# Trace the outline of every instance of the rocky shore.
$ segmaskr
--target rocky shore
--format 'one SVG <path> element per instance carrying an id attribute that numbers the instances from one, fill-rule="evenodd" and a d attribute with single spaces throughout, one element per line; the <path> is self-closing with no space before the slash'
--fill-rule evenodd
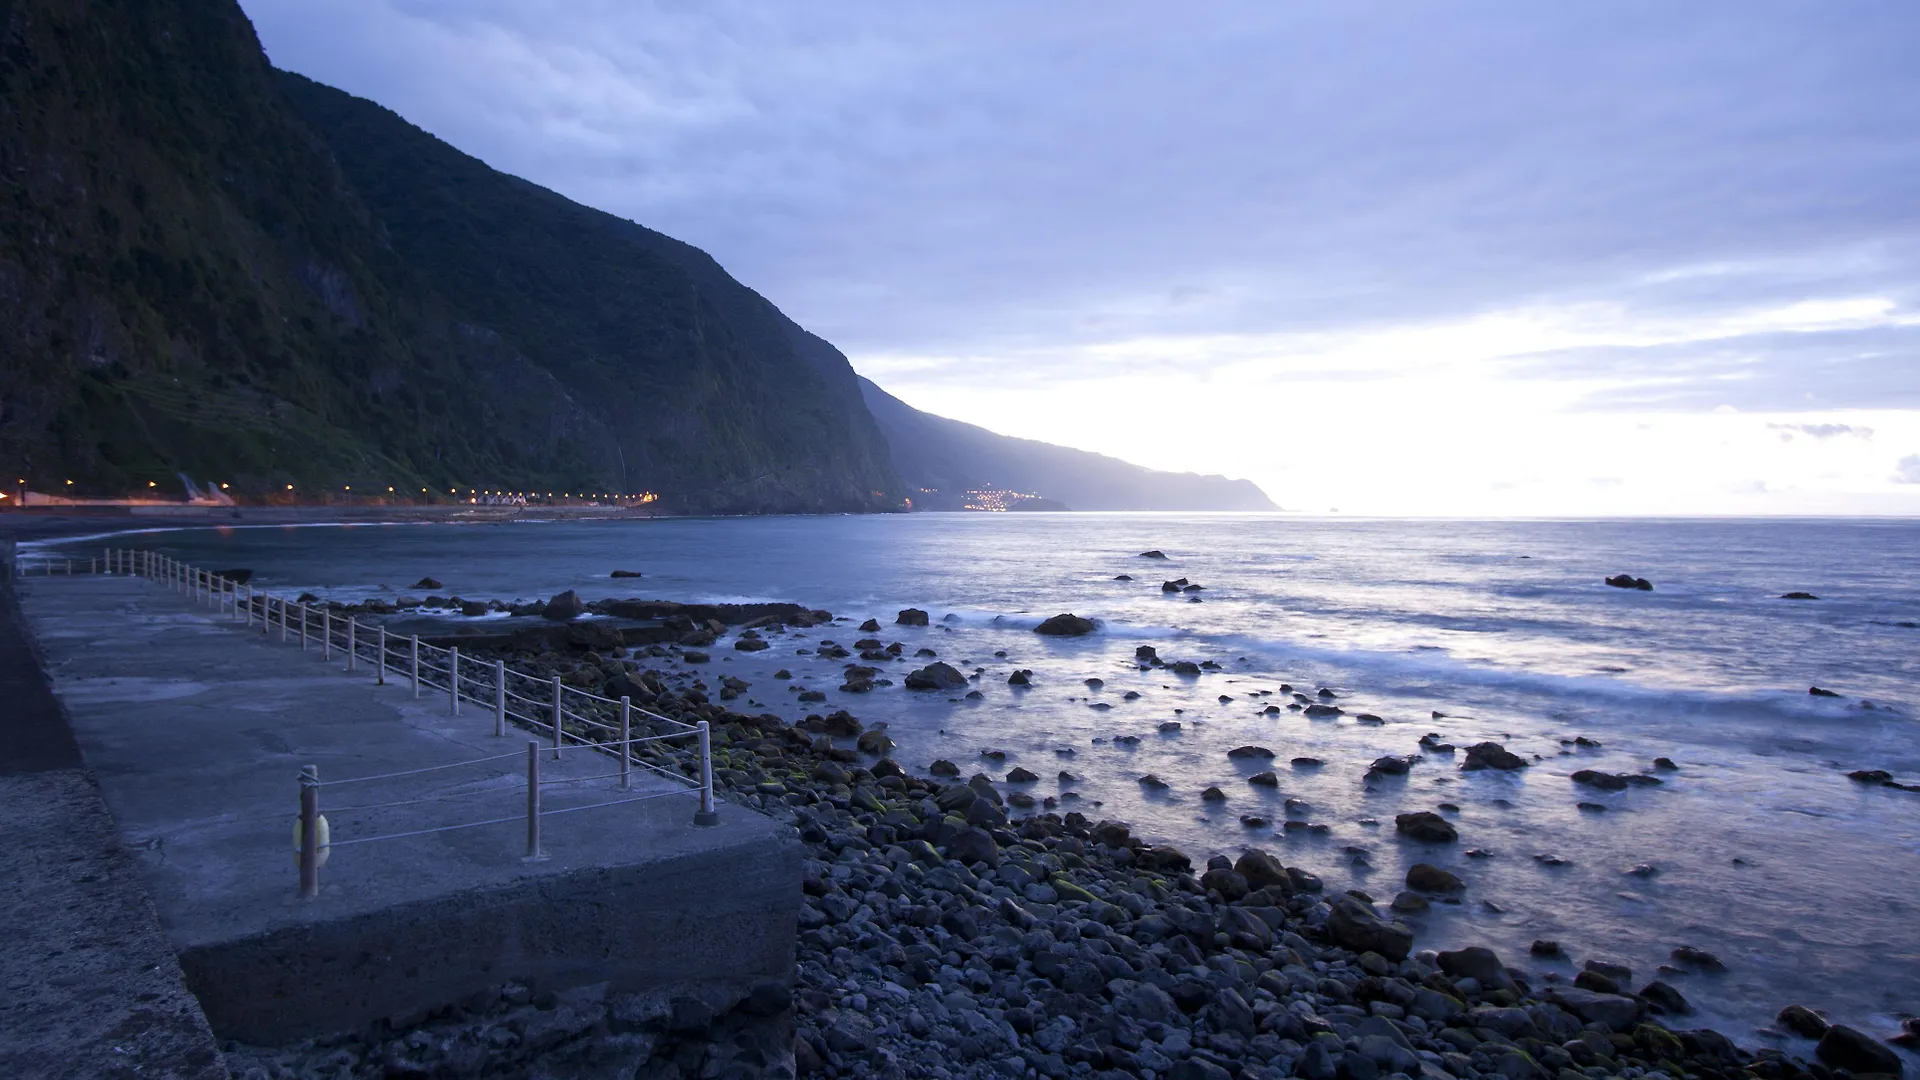
<path id="1" fill-rule="evenodd" d="M 543 994 L 523 986 L 396 1027 L 281 1050 L 231 1049 L 236 1075 L 270 1077 L 513 1075 L 683 1077 L 779 1076 L 1264 1078 L 1301 1075 L 1318 1080 L 1487 1078 L 1839 1078 L 1902 1073 L 1901 1056 L 1867 1035 L 1795 1006 L 1780 1014 L 1780 1028 L 1817 1041 L 1812 1057 L 1741 1048 L 1725 1035 L 1687 1025 L 1690 1004 L 1664 977 L 1594 960 L 1570 979 L 1509 969 L 1491 949 L 1422 950 L 1399 914 L 1445 898 L 1460 882 L 1438 866 L 1416 865 L 1395 897 L 1329 891 L 1315 874 L 1255 847 L 1201 862 L 1113 821 L 1092 819 L 1023 790 L 1033 775 L 971 775 L 943 760 L 918 777 L 894 762 L 885 723 L 865 724 L 846 711 L 808 715 L 798 723 L 732 709 L 745 683 L 662 667 L 667 659 L 701 664 L 721 634 L 734 632 L 736 649 L 831 619 L 824 611 L 715 609 L 649 612 L 672 625 L 672 639 L 626 644 L 599 631 L 497 651 L 512 667 L 634 702 L 669 718 L 712 723 L 716 779 L 729 800 L 790 822 L 808 847 L 796 986 L 766 988 L 722 1016 L 687 1001 L 638 1006 L 603 994 Z M 1416 812 L 1395 823 L 1405 844 L 1451 843 L 1446 819 Z M 1465 751 L 1478 768 L 1513 768 L 1512 755 L 1491 743 Z M 1672 970 L 1708 970 L 1719 961 L 1703 951 L 1676 948 Z M 663 742 L 645 751 L 679 771 L 692 764 Z M 935 666 L 914 673 L 956 691 Z"/>

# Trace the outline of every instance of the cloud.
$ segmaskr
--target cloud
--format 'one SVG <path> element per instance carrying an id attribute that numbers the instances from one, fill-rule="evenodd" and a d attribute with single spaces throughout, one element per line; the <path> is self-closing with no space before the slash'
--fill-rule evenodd
<path id="1" fill-rule="evenodd" d="M 1920 454 L 1914 454 L 1901 458 L 1896 464 L 1892 479 L 1895 483 L 1906 484 L 1920 484 Z"/>
<path id="2" fill-rule="evenodd" d="M 1857 408 L 1920 408 L 1920 320 L 1845 328 L 1754 332 L 1728 336 L 1688 337 L 1649 344 L 1605 344 L 1546 351 L 1505 358 L 1503 362 L 1516 377 L 1577 382 L 1593 387 L 1579 400 L 1578 408 L 1617 411 L 1703 411 L 1727 405 L 1745 411 L 1798 411 Z"/>
<path id="3" fill-rule="evenodd" d="M 1789 424 L 1783 423 L 1770 423 L 1766 426 L 1771 430 L 1779 430 L 1782 442 L 1791 441 L 1796 433 L 1822 440 L 1845 436 L 1853 436 L 1870 442 L 1874 433 L 1872 428 L 1868 427 L 1836 423 Z"/>
<path id="4" fill-rule="evenodd" d="M 1892 279 L 1910 296 L 1920 278 L 1907 179 L 1920 163 L 1912 115 L 1888 103 L 1920 97 L 1920 72 L 1894 44 L 1920 30 L 1920 9 L 1885 4 L 1836 20 L 1801 6 L 1543 7 L 1525 11 L 1419 6 L 1220 4 L 1204 19 L 1173 19 L 1156 5 L 550 4 L 533 0 L 247 0 L 274 61 L 376 99 L 499 166 L 705 247 L 808 324 L 851 351 L 972 350 L 1151 334 L 1268 332 L 1439 318 L 1501 305 L 1626 296 L 1647 310 L 1711 311 L 1761 298 L 1849 295 Z M 1206 302 L 1167 304 L 1178 288 L 1204 291 Z"/>
<path id="5" fill-rule="evenodd" d="M 824 5 L 725 0 L 241 0 L 275 63 L 374 99 L 492 165 L 697 245 L 897 393 L 991 427 L 1008 413 L 1004 398 L 955 392 L 981 381 L 1061 402 L 1098 378 L 1151 379 L 1154 399 L 1195 406 L 1154 418 L 1168 445 L 1220 448 L 1216 404 L 1275 413 L 1316 406 L 1292 387 L 1473 386 L 1473 399 L 1572 418 L 1643 420 L 1704 430 L 1719 407 L 1817 426 L 1837 410 L 1920 410 L 1920 225 L 1910 181 L 1920 168 L 1920 66 L 1910 62 L 1920 5 L 1872 2 L 1832 13 L 1784 0 L 1673 5 L 1644 0 L 1598 5 L 1387 4 L 1379 0 L 1221 1 L 1194 18 L 1145 1 L 909 5 L 863 0 Z M 1418 425 L 1370 431 L 1384 446 L 1379 472 L 1348 477 L 1344 506 L 1401 482 L 1385 460 L 1423 454 Z M 1568 424 L 1552 424 L 1509 456 L 1577 455 Z M 1673 481 L 1724 491 L 1685 450 L 1674 451 Z M 1588 497 L 1640 497 L 1657 486 L 1636 473 L 1619 493 L 1577 484 Z M 1880 487 L 1884 461 L 1851 473 Z M 1900 424 L 1875 418 L 1884 440 L 1906 437 Z M 1139 432 L 1097 449 L 1133 453 Z M 1782 437 L 1841 438 L 1781 428 Z"/>

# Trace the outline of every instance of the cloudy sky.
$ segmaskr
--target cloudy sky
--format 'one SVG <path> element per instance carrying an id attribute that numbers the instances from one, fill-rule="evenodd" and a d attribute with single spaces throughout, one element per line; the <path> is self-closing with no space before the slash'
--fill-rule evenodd
<path id="1" fill-rule="evenodd" d="M 275 63 L 375 100 L 492 165 L 699 245 L 908 403 L 1001 431 L 1111 453 L 1149 466 L 1251 477 L 1288 509 L 1361 513 L 1920 513 L 1920 4 L 1886 3 L 1200 3 L 642 3 L 631 0 L 242 0 Z"/>

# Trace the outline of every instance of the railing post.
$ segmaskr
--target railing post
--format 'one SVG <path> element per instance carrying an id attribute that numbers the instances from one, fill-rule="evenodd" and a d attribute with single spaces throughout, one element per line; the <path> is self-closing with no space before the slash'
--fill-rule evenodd
<path id="1" fill-rule="evenodd" d="M 630 790 L 631 701 L 630 696 L 623 695 L 620 701 L 620 733 L 619 738 L 620 760 L 620 790 Z"/>
<path id="2" fill-rule="evenodd" d="M 309 646 L 309 612 L 308 605 L 303 602 L 297 605 L 300 613 L 300 636 L 301 648 L 303 652 L 307 651 Z"/>
<path id="3" fill-rule="evenodd" d="M 494 667 L 495 697 L 495 737 L 504 737 L 506 733 L 506 703 L 505 666 L 503 660 L 496 660 Z"/>
<path id="4" fill-rule="evenodd" d="M 449 659 L 448 663 L 449 677 L 450 713 L 454 716 L 458 716 L 460 712 L 459 683 L 459 655 L 457 646 L 449 648 Z"/>
<path id="5" fill-rule="evenodd" d="M 331 611 L 329 606 L 322 606 L 322 617 L 323 661 L 330 661 L 331 655 Z"/>
<path id="6" fill-rule="evenodd" d="M 713 795 L 710 732 L 709 722 L 703 720 L 698 722 L 698 732 L 700 767 L 700 808 L 693 819 L 696 826 L 712 826 L 718 824 Z"/>
<path id="7" fill-rule="evenodd" d="M 243 616 L 243 625 L 250 628 L 253 617 L 253 592 L 251 584 L 240 586 L 244 589 Z"/>
<path id="8" fill-rule="evenodd" d="M 552 700 L 553 754 L 556 761 L 560 757 L 563 740 L 563 722 L 562 684 L 560 676 L 554 676 L 551 682 Z"/>
<path id="9" fill-rule="evenodd" d="M 418 634 L 410 636 L 410 670 L 413 696 L 417 699 L 420 695 L 419 650 Z"/>
<path id="10" fill-rule="evenodd" d="M 541 811 L 540 786 L 539 743 L 535 740 L 527 740 L 527 859 L 535 859 L 541 857 L 540 816 Z"/>
<path id="11" fill-rule="evenodd" d="M 317 897 L 319 890 L 318 876 L 320 840 L 319 833 L 319 785 L 316 766 L 308 765 L 303 767 L 300 777 L 299 851 L 298 860 L 301 898 L 310 900 Z"/>
<path id="12" fill-rule="evenodd" d="M 380 626 L 377 630 L 377 662 L 376 685 L 385 685 L 387 647 L 385 626 Z"/>
<path id="13" fill-rule="evenodd" d="M 357 622 L 352 615 L 349 615 L 347 629 L 346 647 L 347 655 L 347 670 L 350 674 L 355 671 L 357 658 L 357 645 L 356 636 Z"/>
<path id="14" fill-rule="evenodd" d="M 285 644 L 289 639 L 289 621 L 288 602 L 283 596 L 279 604 L 280 616 L 280 641 Z"/>

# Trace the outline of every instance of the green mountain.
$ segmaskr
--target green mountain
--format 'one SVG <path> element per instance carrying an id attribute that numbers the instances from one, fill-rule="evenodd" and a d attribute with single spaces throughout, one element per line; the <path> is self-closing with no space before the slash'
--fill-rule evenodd
<path id="1" fill-rule="evenodd" d="M 271 69 L 246 18 L 232 0 L 0 0 L 0 458 L 39 488 L 115 492 L 153 485 L 178 493 L 184 476 L 256 496 L 355 487 L 658 490 L 666 508 L 700 511 L 859 510 L 897 505 L 901 488 L 845 358 L 796 326 L 698 250 L 488 169 L 374 105 Z"/>
<path id="2" fill-rule="evenodd" d="M 1253 482 L 1219 476 L 1151 470 L 1103 455 L 1036 441 L 1000 435 L 984 428 L 916 410 L 864 378 L 859 381 L 869 409 L 889 439 L 896 469 L 911 487 L 915 507 L 925 509 L 959 509 L 970 489 L 992 488 L 1041 495 L 1055 506 L 1023 501 L 1012 508 L 1094 510 L 1221 511 L 1272 511 L 1278 509 Z"/>
<path id="3" fill-rule="evenodd" d="M 901 496 L 884 438 L 864 407 L 854 373 L 843 355 L 784 316 L 771 302 L 731 278 L 708 254 L 696 248 L 495 170 L 413 126 L 390 110 L 294 74 L 281 72 L 284 96 L 329 145 L 350 183 L 382 222 L 394 249 L 466 318 L 501 336 L 555 378 L 604 423 L 618 450 L 611 482 L 621 490 L 659 489 L 697 506 L 767 510 L 876 509 L 896 504 Z"/>

